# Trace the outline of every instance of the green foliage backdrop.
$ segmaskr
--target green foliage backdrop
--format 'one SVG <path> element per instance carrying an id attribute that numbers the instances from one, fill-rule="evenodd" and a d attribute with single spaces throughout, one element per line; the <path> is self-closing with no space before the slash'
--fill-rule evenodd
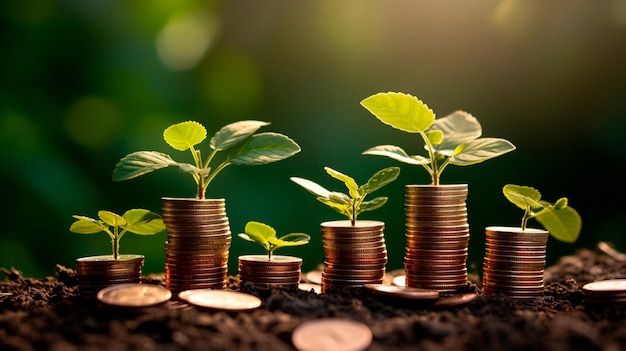
<path id="1" fill-rule="evenodd" d="M 2 2 L 0 9 L 0 179 L 3 188 L 0 237 L 0 266 L 17 268 L 32 276 L 52 275 L 56 262 L 73 268 L 76 257 L 106 253 L 111 249 L 106 237 L 80 236 L 69 232 L 73 214 L 93 215 L 102 208 L 120 213 L 130 208 L 146 208 L 160 213 L 160 196 L 194 196 L 195 185 L 172 169 L 123 183 L 111 183 L 112 170 L 120 157 L 137 150 L 170 151 L 161 136 L 166 126 L 186 120 L 198 120 L 213 132 L 228 123 L 247 118 L 273 122 L 266 128 L 288 135 L 299 143 L 303 151 L 291 159 L 260 167 L 231 167 L 217 178 L 206 196 L 225 198 L 233 234 L 231 274 L 239 254 L 262 253 L 258 246 L 235 237 L 250 220 L 269 223 L 281 233 L 302 232 L 312 235 L 311 244 L 287 249 L 282 253 L 303 256 L 305 271 L 323 262 L 319 223 L 339 217 L 289 180 L 291 175 L 311 179 L 332 188 L 323 170 L 324 165 L 352 175 L 361 184 L 375 171 L 398 163 L 360 153 L 378 144 L 396 144 L 417 154 L 422 146 L 413 137 L 383 125 L 358 104 L 362 99 L 377 92 L 399 91 L 418 96 L 441 117 L 461 108 L 480 120 L 484 135 L 505 138 L 517 145 L 517 151 L 472 167 L 447 169 L 441 183 L 469 182 L 470 266 L 481 269 L 485 225 L 518 225 L 519 210 L 507 202 L 500 191 L 505 183 L 525 184 L 541 189 L 546 198 L 566 196 L 583 217 L 583 231 L 575 245 L 549 241 L 549 263 L 579 247 L 593 247 L 598 240 L 610 241 L 626 251 L 622 228 L 624 187 L 619 167 L 625 155 L 626 109 L 626 1 L 602 0 L 583 2 L 526 0 L 448 1 L 410 0 L 276 1 L 120 1 L 27 0 Z M 385 220 L 391 269 L 401 268 L 404 251 L 403 185 L 429 182 L 424 170 L 403 166 L 400 178 L 382 190 L 390 200 L 382 209 L 363 215 L 363 219 Z M 121 252 L 146 254 L 145 273 L 163 272 L 165 232 L 151 237 L 126 237 Z"/>

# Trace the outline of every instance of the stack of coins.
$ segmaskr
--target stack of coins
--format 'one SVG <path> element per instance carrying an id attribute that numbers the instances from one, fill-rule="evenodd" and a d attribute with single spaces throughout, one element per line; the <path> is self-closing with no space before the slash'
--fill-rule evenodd
<path id="1" fill-rule="evenodd" d="M 186 199 L 162 198 L 162 215 L 168 234 L 165 246 L 165 271 L 166 287 L 174 293 L 190 289 L 199 289 L 206 288 L 221 289 L 226 286 L 228 256 L 232 238 L 228 219 L 226 212 L 224 199 Z"/>
<path id="2" fill-rule="evenodd" d="M 361 220 L 356 222 L 355 226 L 351 225 L 350 221 L 337 221 L 325 222 L 321 224 L 323 245 L 325 254 L 324 268 L 322 274 L 322 292 L 326 292 L 329 288 L 337 286 L 350 287 L 361 287 L 365 284 L 382 284 L 385 273 L 385 266 L 387 262 L 387 253 L 384 236 L 384 222 Z"/>
<path id="3" fill-rule="evenodd" d="M 405 285 L 409 287 L 447 291 L 453 291 L 468 282 L 466 263 L 468 251 L 469 235 L 466 201 L 468 190 L 467 184 L 460 185 L 444 185 L 434 186 L 406 185 L 405 209 L 406 221 L 406 254 L 404 262 L 406 275 Z"/>
<path id="4" fill-rule="evenodd" d="M 76 270 L 80 295 L 86 298 L 95 298 L 100 290 L 109 286 L 118 284 L 137 283 L 141 282 L 142 268 L 144 261 L 144 256 L 140 255 L 119 255 L 117 260 L 111 255 L 103 255 L 101 256 L 93 256 L 80 258 L 76 260 Z"/>
<path id="5" fill-rule="evenodd" d="M 626 304 L 626 279 L 610 279 L 608 280 L 597 281 L 585 284 L 582 288 L 586 305 L 606 305 L 610 306 Z"/>
<path id="6" fill-rule="evenodd" d="M 240 282 L 248 282 L 260 285 L 271 286 L 297 286 L 300 282 L 302 259 L 297 257 L 273 255 L 270 261 L 267 255 L 245 255 L 238 258 L 238 269 Z"/>
<path id="7" fill-rule="evenodd" d="M 543 276 L 546 254 L 546 248 L 549 232 L 543 230 L 527 228 L 523 231 L 519 228 L 511 227 L 486 227 L 486 246 L 483 269 L 483 293 L 487 295 L 503 294 L 510 297 L 520 299 L 533 298 L 542 296 L 544 291 Z"/>

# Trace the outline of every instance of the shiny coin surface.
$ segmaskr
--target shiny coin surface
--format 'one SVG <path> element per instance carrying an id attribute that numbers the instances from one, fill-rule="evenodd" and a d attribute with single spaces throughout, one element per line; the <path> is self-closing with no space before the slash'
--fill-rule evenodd
<path id="1" fill-rule="evenodd" d="M 585 284 L 582 288 L 584 292 L 598 293 L 603 292 L 611 293 L 618 292 L 626 292 L 626 279 L 611 279 L 609 280 L 597 281 Z"/>
<path id="2" fill-rule="evenodd" d="M 150 284 L 123 284 L 110 286 L 99 291 L 96 298 L 102 303 L 113 306 L 130 307 L 145 307 L 154 306 L 168 301 L 172 295 L 170 291 L 162 286 Z"/>
<path id="3" fill-rule="evenodd" d="M 261 306 L 262 302 L 258 297 L 249 294 L 227 290 L 197 289 L 193 289 L 180 292 L 178 295 L 179 299 L 183 300 L 195 306 L 219 310 L 232 311 L 242 311 L 255 309 Z"/>
<path id="4" fill-rule="evenodd" d="M 479 295 L 475 293 L 465 293 L 467 294 L 462 294 L 449 296 L 441 298 L 433 303 L 430 307 L 439 308 L 445 308 L 454 307 L 466 304 L 476 299 Z"/>
<path id="5" fill-rule="evenodd" d="M 313 290 L 312 291 L 318 294 L 320 294 L 322 289 L 321 288 L 321 284 L 305 283 L 299 283 L 298 287 L 300 290 L 309 291 Z"/>
<path id="6" fill-rule="evenodd" d="M 321 285 L 322 277 L 322 272 L 318 270 L 314 270 L 314 271 L 307 272 L 305 275 L 305 279 L 308 283 L 319 284 Z"/>
<path id="7" fill-rule="evenodd" d="M 392 281 L 393 285 L 404 287 L 406 286 L 406 275 L 400 275 L 395 277 L 394 277 Z"/>
<path id="8" fill-rule="evenodd" d="M 438 290 L 433 290 L 414 288 L 396 286 L 392 285 L 372 284 L 365 284 L 364 287 L 365 288 L 376 293 L 387 296 L 396 298 L 418 300 L 434 300 L 438 299 L 440 295 Z"/>
<path id="9" fill-rule="evenodd" d="M 359 351 L 364 350 L 372 343 L 372 332 L 365 324 L 355 321 L 347 319 L 335 318 L 323 318 L 325 319 L 314 320 L 303 323 L 296 328 L 292 335 L 292 341 L 297 350 L 302 351 L 318 351 L 322 350 L 345 351 Z"/>

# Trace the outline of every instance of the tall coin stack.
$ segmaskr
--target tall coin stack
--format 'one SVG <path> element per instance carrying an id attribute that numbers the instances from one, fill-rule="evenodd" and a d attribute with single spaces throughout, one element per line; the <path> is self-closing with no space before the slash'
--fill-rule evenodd
<path id="1" fill-rule="evenodd" d="M 217 289 L 225 288 L 228 270 L 227 266 L 230 246 L 232 240 L 228 217 L 226 216 L 225 199 L 190 199 L 162 198 L 162 216 L 168 233 L 165 245 L 165 269 L 166 287 L 174 293 L 190 289 L 202 289 L 206 288 Z"/>
<path id="2" fill-rule="evenodd" d="M 405 209 L 406 221 L 406 253 L 405 258 L 406 286 L 444 291 L 453 291 L 468 282 L 466 264 L 469 240 L 469 229 L 466 202 L 468 190 L 467 184 L 459 185 L 406 185 Z"/>
<path id="3" fill-rule="evenodd" d="M 355 226 L 351 225 L 350 221 L 329 221 L 321 224 L 323 245 L 325 254 L 324 268 L 322 274 L 322 293 L 333 287 L 361 287 L 365 284 L 381 284 L 384 277 L 387 260 L 387 253 L 384 236 L 384 223 L 379 221 L 357 221 Z"/>
<path id="4" fill-rule="evenodd" d="M 113 259 L 112 255 L 93 256 L 78 258 L 76 261 L 76 270 L 79 287 L 79 291 L 82 297 L 89 298 L 95 298 L 98 292 L 104 288 L 115 284 L 140 283 L 142 274 L 142 268 L 144 261 L 144 256 L 140 255 L 119 255 L 117 259 Z"/>
<path id="5" fill-rule="evenodd" d="M 238 258 L 238 269 L 240 282 L 248 282 L 261 285 L 270 286 L 296 286 L 300 283 L 302 259 L 298 257 L 275 255 L 269 261 L 267 255 L 245 255 Z"/>
<path id="6" fill-rule="evenodd" d="M 523 232 L 520 228 L 510 227 L 486 227 L 486 245 L 483 269 L 483 294 L 488 295 L 502 294 L 518 299 L 533 298 L 543 296 L 544 289 L 543 278 L 546 254 L 546 247 L 549 231 L 527 228 Z"/>

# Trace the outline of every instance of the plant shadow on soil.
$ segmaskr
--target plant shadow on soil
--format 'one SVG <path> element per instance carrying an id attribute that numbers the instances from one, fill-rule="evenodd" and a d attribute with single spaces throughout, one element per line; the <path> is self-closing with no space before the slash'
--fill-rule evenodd
<path id="1" fill-rule="evenodd" d="M 292 288 L 261 288 L 247 284 L 239 285 L 234 277 L 229 278 L 228 288 L 256 295 L 262 299 L 264 306 L 253 311 L 241 312 L 212 311 L 195 307 L 173 300 L 164 305 L 137 310 L 106 307 L 80 297 L 74 270 L 60 266 L 56 267 L 57 276 L 41 279 L 25 278 L 17 269 L 1 269 L 6 278 L 0 282 L 0 350 L 295 350 L 290 338 L 295 327 L 308 320 L 329 317 L 343 317 L 363 322 L 372 330 L 373 340 L 368 350 L 587 350 L 626 350 L 626 309 L 625 305 L 585 306 L 582 285 L 593 281 L 626 277 L 626 262 L 602 253 L 582 249 L 574 255 L 564 257 L 556 264 L 546 269 L 544 297 L 528 300 L 515 300 L 502 296 L 481 296 L 465 305 L 441 309 L 381 297 L 367 290 L 354 288 L 336 289 L 323 294 Z M 165 285 L 162 274 L 143 277 L 143 283 Z M 462 291 L 480 291 L 480 281 L 475 277 Z"/>

